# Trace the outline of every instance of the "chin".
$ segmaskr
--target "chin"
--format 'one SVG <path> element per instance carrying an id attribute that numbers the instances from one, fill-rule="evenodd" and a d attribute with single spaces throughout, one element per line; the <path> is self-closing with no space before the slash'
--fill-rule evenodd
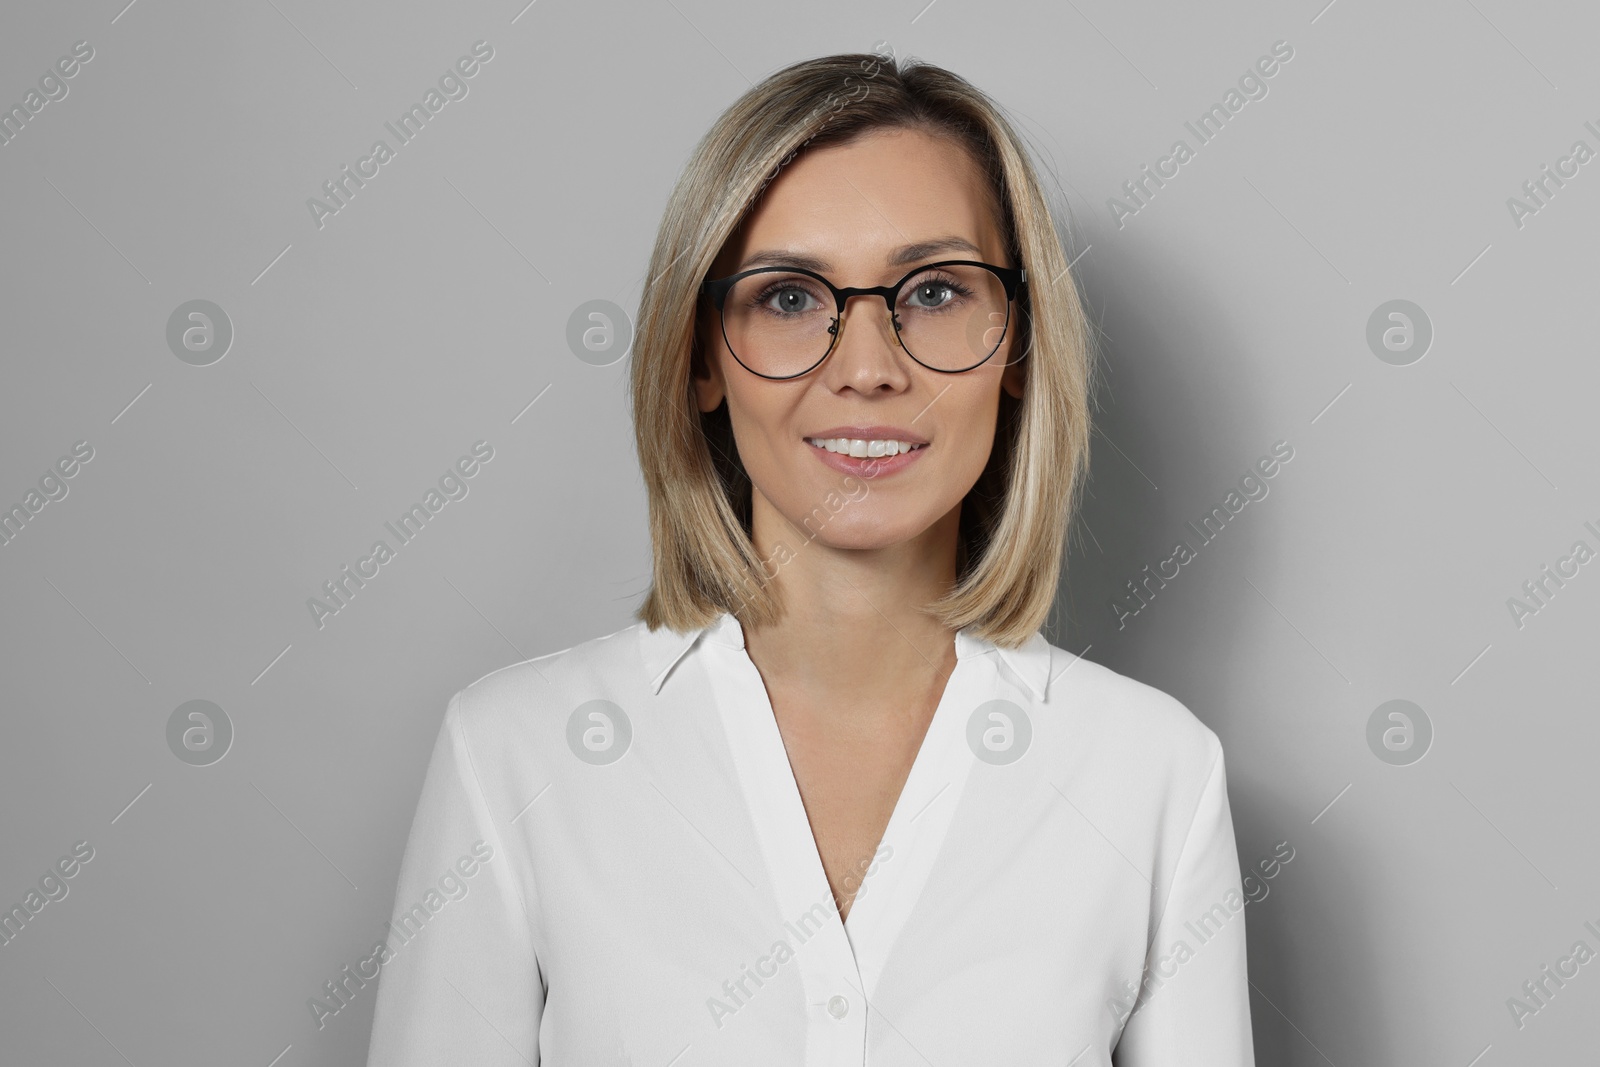
<path id="1" fill-rule="evenodd" d="M 802 515 L 799 522 L 791 521 L 806 537 L 834 549 L 863 551 L 890 548 L 914 540 L 926 530 L 926 524 L 907 523 L 903 515 L 892 520 L 877 518 L 863 514 L 846 521 L 845 514 L 839 514 L 820 526 L 815 515 Z M 808 519 L 812 520 L 809 528 L 803 523 Z"/>

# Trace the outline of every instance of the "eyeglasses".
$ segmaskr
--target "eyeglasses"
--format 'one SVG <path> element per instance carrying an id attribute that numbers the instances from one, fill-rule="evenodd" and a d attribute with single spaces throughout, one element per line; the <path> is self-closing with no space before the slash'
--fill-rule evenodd
<path id="1" fill-rule="evenodd" d="M 719 314 L 724 340 L 737 361 L 755 375 L 774 380 L 794 378 L 814 370 L 836 347 L 847 300 L 854 296 L 881 296 L 888 310 L 898 343 L 919 364 L 942 373 L 961 373 L 983 364 L 1000 348 L 1008 330 L 1011 305 L 1026 278 L 1026 270 L 966 260 L 946 260 L 917 267 L 892 286 L 840 288 L 816 272 L 793 266 L 761 267 L 701 284 Z"/>

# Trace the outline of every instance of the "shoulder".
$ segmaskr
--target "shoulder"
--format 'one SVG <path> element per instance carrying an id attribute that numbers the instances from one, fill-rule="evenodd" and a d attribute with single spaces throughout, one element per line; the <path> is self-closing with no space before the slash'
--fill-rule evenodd
<path id="1" fill-rule="evenodd" d="M 1223 754 L 1220 739 L 1183 701 L 1161 689 L 1051 645 L 1052 679 L 1044 706 L 1051 717 L 1065 727 L 1065 735 L 1080 748 L 1092 749 L 1098 760 L 1139 776 L 1155 771 L 1166 777 L 1174 775 L 1199 783 L 1208 778 Z"/>
<path id="2" fill-rule="evenodd" d="M 450 702 L 464 727 L 472 734 L 488 734 L 499 728 L 524 727 L 555 715 L 563 719 L 577 706 L 589 700 L 604 699 L 625 703 L 634 701 L 644 689 L 639 640 L 642 624 L 635 624 L 607 634 L 588 639 L 569 648 L 509 664 L 486 673 L 456 692 Z"/>

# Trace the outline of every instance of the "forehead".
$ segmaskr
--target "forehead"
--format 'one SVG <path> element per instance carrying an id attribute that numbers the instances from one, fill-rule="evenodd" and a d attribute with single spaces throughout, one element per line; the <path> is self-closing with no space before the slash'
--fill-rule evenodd
<path id="1" fill-rule="evenodd" d="M 801 253 L 820 262 L 820 269 L 876 269 L 888 264 L 893 253 L 907 245 L 948 237 L 964 238 L 981 250 L 981 256 L 959 247 L 936 253 L 934 258 L 982 258 L 998 262 L 1004 247 L 993 189 L 969 151 L 952 138 L 920 131 L 896 129 L 872 131 L 850 142 L 801 152 L 770 184 L 719 260 L 730 269 L 744 269 L 775 253 Z"/>

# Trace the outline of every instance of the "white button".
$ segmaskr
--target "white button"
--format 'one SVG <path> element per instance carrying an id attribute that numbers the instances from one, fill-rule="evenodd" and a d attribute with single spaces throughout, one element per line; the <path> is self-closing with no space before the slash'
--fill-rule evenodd
<path id="1" fill-rule="evenodd" d="M 835 995 L 828 1002 L 827 1007 L 830 1014 L 837 1019 L 841 1019 L 845 1017 L 849 1009 L 849 1003 L 847 999 L 839 995 Z"/>

